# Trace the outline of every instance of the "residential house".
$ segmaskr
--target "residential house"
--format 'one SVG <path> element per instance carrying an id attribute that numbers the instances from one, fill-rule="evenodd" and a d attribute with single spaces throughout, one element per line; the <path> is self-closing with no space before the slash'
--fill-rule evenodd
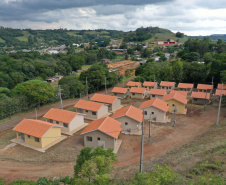
<path id="1" fill-rule="evenodd" d="M 195 92 L 193 91 L 191 95 L 193 103 L 196 104 L 205 104 L 209 103 L 210 99 L 210 93 L 204 92 Z"/>
<path id="2" fill-rule="evenodd" d="M 91 99 L 89 100 L 93 101 L 106 104 L 108 105 L 108 111 L 114 111 L 119 108 L 120 108 L 121 104 L 121 99 L 115 96 L 106 95 L 102 94 L 95 93 Z"/>
<path id="3" fill-rule="evenodd" d="M 160 85 L 161 89 L 164 89 L 168 91 L 169 93 L 170 91 L 175 89 L 175 82 L 161 81 Z"/>
<path id="4" fill-rule="evenodd" d="M 100 103 L 89 101 L 84 100 L 80 100 L 73 106 L 76 108 L 77 112 L 84 114 L 84 117 L 88 119 L 98 119 L 102 117 L 107 116 L 108 112 L 108 106 L 102 103 Z"/>
<path id="5" fill-rule="evenodd" d="M 188 93 L 187 91 L 183 91 L 171 90 L 170 94 L 171 93 L 178 93 L 184 95 L 186 98 Z"/>
<path id="6" fill-rule="evenodd" d="M 81 135 L 84 135 L 84 146 L 93 148 L 96 147 L 101 147 L 105 149 L 112 148 L 114 149 L 116 147 L 118 140 L 119 135 L 122 129 L 121 128 L 121 123 L 118 121 L 110 117 L 105 117 L 91 122 L 82 132 Z"/>
<path id="7" fill-rule="evenodd" d="M 188 101 L 185 96 L 179 93 L 170 93 L 170 94 L 163 96 L 162 100 L 166 102 L 168 104 L 169 108 L 168 112 L 173 113 L 175 108 L 177 108 L 177 109 L 176 113 L 179 114 L 186 114 L 187 110 L 185 106 L 186 105 Z"/>
<path id="8" fill-rule="evenodd" d="M 213 87 L 213 85 L 202 84 L 198 84 L 197 88 L 198 92 L 205 92 L 212 93 Z"/>
<path id="9" fill-rule="evenodd" d="M 114 96 L 118 96 L 118 97 L 123 99 L 128 97 L 129 95 L 129 89 L 127 88 L 118 87 L 114 87 L 112 91 L 112 92 Z"/>
<path id="10" fill-rule="evenodd" d="M 158 83 L 156 82 L 152 82 L 146 81 L 143 83 L 143 87 L 147 89 L 147 91 L 150 91 L 152 89 L 157 89 L 158 85 Z"/>
<path id="11" fill-rule="evenodd" d="M 157 99 L 162 99 L 163 96 L 167 94 L 167 91 L 163 89 L 151 89 L 149 93 L 150 95 L 150 99 L 159 98 Z"/>
<path id="12" fill-rule="evenodd" d="M 143 102 L 139 108 L 143 110 L 144 112 L 144 119 L 146 120 L 150 120 L 150 119 L 155 122 L 157 122 L 166 123 L 170 121 L 166 115 L 167 111 L 168 111 L 169 107 L 166 102 L 157 98 L 155 98 L 144 102 Z"/>
<path id="13" fill-rule="evenodd" d="M 221 89 L 222 88 L 222 84 L 218 84 L 217 89 Z M 223 90 L 225 90 L 226 88 L 226 84 L 223 84 Z"/>
<path id="14" fill-rule="evenodd" d="M 131 98 L 144 99 L 146 97 L 147 93 L 147 92 L 146 88 L 144 88 L 132 87 L 130 90 L 130 94 Z"/>
<path id="15" fill-rule="evenodd" d="M 130 88 L 133 87 L 141 87 L 141 83 L 140 82 L 136 82 L 130 81 L 125 85 Z"/>
<path id="16" fill-rule="evenodd" d="M 221 93 L 221 89 L 216 89 L 215 96 L 219 97 L 220 98 Z M 226 90 L 222 90 L 222 96 L 226 96 Z"/>
<path id="17" fill-rule="evenodd" d="M 12 129 L 15 131 L 16 131 L 17 139 L 15 140 L 19 140 L 19 142 L 25 143 L 29 146 L 33 146 L 39 148 L 43 148 L 48 146 L 60 139 L 61 139 L 61 126 L 57 124 L 54 124 L 44 121 L 32 119 L 24 119 L 17 125 Z"/>
<path id="18" fill-rule="evenodd" d="M 179 83 L 178 86 L 179 90 L 182 91 L 188 91 L 186 92 L 191 93 L 193 89 L 194 85 L 195 84 L 183 83 Z"/>
<path id="19" fill-rule="evenodd" d="M 47 121 L 51 123 L 57 124 L 62 126 L 61 129 L 62 133 L 66 133 L 64 134 L 70 133 L 79 128 L 84 128 L 81 126 L 85 126 L 84 121 L 84 115 L 81 114 L 77 112 L 74 112 L 60 109 L 52 108 L 43 116 L 46 120 Z"/>
<path id="20" fill-rule="evenodd" d="M 119 109 L 112 115 L 112 119 L 113 118 L 118 121 L 121 122 L 122 133 L 126 133 L 128 132 L 132 133 L 136 133 L 140 131 L 141 129 L 141 123 L 143 120 L 143 115 L 142 110 L 139 109 L 131 105 L 130 106 L 124 107 L 120 109 Z"/>

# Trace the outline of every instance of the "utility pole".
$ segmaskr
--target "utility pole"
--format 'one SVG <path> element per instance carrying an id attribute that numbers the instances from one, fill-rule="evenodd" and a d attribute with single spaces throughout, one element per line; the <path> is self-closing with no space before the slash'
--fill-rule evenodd
<path id="1" fill-rule="evenodd" d="M 206 94 L 205 99 L 204 110 L 206 110 L 207 100 L 207 88 L 206 90 Z"/>
<path id="2" fill-rule="evenodd" d="M 59 94 L 61 106 L 61 109 L 63 109 L 63 106 L 61 94 L 62 89 L 61 88 L 59 84 Z"/>
<path id="3" fill-rule="evenodd" d="M 219 105 L 217 119 L 216 126 L 218 126 L 219 122 L 220 113 L 221 105 L 222 96 L 223 86 L 223 82 L 222 84 L 221 91 Z"/>
<path id="4" fill-rule="evenodd" d="M 173 127 L 175 127 L 176 120 L 175 117 L 175 113 L 177 112 L 177 108 L 175 104 L 173 107 L 174 115 L 174 122 Z"/>
<path id="5" fill-rule="evenodd" d="M 151 115 L 150 113 L 149 126 L 149 142 L 151 138 Z"/>
<path id="6" fill-rule="evenodd" d="M 36 119 L 37 121 L 37 109 L 35 108 Z"/>
<path id="7" fill-rule="evenodd" d="M 106 81 L 107 77 L 105 77 L 105 94 L 107 94 L 107 88 Z"/>
<path id="8" fill-rule="evenodd" d="M 87 93 L 87 97 L 88 95 L 88 87 L 87 76 L 86 79 L 86 83 Z"/>
<path id="9" fill-rule="evenodd" d="M 154 83 L 155 81 L 155 74 L 154 76 Z"/>
<path id="10" fill-rule="evenodd" d="M 143 111 L 143 115 L 142 128 L 142 133 L 141 144 L 141 148 L 140 163 L 140 173 L 142 173 L 143 167 L 143 152 L 144 138 L 144 109 Z"/>
<path id="11" fill-rule="evenodd" d="M 81 98 L 81 92 L 80 94 L 80 100 Z"/>
<path id="12" fill-rule="evenodd" d="M 214 88 L 214 81 L 213 83 L 214 77 L 213 75 L 212 78 L 212 85 Z"/>
<path id="13" fill-rule="evenodd" d="M 193 96 L 191 100 L 192 101 L 191 106 L 191 110 L 190 114 L 192 117 L 193 113 Z"/>
<path id="14" fill-rule="evenodd" d="M 124 74 L 123 76 L 123 89 L 124 87 Z"/>

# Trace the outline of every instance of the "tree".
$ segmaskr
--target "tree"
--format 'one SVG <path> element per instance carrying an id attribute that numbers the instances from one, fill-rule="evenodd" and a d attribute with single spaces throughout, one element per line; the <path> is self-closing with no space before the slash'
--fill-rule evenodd
<path id="1" fill-rule="evenodd" d="M 221 78 L 221 83 L 222 81 L 225 85 L 226 83 L 226 70 L 223 70 L 223 72 L 222 70 L 220 74 Z"/>
<path id="2" fill-rule="evenodd" d="M 128 54 L 125 54 L 125 60 L 128 60 L 129 56 Z"/>
<path id="3" fill-rule="evenodd" d="M 176 34 L 176 37 L 181 38 L 185 37 L 184 36 L 184 33 L 182 33 L 178 31 Z"/>
<path id="4" fill-rule="evenodd" d="M 147 48 L 145 48 L 141 54 L 142 59 L 143 58 L 147 58 L 151 56 L 152 52 Z"/>
<path id="5" fill-rule="evenodd" d="M 212 60 L 212 54 L 209 52 L 208 52 L 204 54 L 203 59 L 205 63 L 206 64 L 210 63 Z"/>

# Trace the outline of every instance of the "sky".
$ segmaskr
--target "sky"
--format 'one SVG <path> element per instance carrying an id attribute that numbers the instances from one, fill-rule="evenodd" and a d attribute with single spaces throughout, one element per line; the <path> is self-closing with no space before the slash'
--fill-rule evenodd
<path id="1" fill-rule="evenodd" d="M 127 31 L 134 30 L 140 27 L 156 26 L 162 28 L 168 29 L 174 32 L 180 31 L 188 35 L 199 35 L 222 34 L 226 34 L 226 0 L 0 0 L 0 26 L 25 29 L 25 28 L 38 29 L 54 29 L 63 28 L 80 30 L 81 29 L 109 29 Z"/>

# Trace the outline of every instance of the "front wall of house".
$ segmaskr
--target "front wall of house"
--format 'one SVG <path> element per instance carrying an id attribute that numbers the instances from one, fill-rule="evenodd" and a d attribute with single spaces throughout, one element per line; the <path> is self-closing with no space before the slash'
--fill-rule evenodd
<path id="1" fill-rule="evenodd" d="M 212 93 L 212 88 L 211 90 L 199 89 L 198 88 L 198 92 L 203 92 Z"/>
<path id="2" fill-rule="evenodd" d="M 121 104 L 121 99 L 118 98 L 112 105 L 112 111 L 113 111 L 120 108 Z"/>
<path id="3" fill-rule="evenodd" d="M 164 112 L 152 106 L 144 108 L 144 111 L 147 111 L 147 115 L 144 115 L 144 119 L 147 120 L 151 119 L 150 118 L 150 116 L 152 121 L 154 117 L 156 117 L 156 121 L 163 122 L 165 121 L 166 117 L 166 112 Z M 153 113 L 155 114 L 152 114 Z"/>
<path id="4" fill-rule="evenodd" d="M 187 88 L 179 88 L 180 91 L 188 91 L 186 92 L 191 93 L 192 91 L 192 87 L 191 89 L 189 88 L 185 89 Z"/>
<path id="5" fill-rule="evenodd" d="M 108 112 L 108 106 L 104 105 L 99 109 L 99 111 L 97 113 L 97 119 L 101 118 L 105 116 L 107 116 Z"/>
<path id="6" fill-rule="evenodd" d="M 114 148 L 116 142 L 114 138 L 100 131 L 96 130 L 97 131 L 94 131 L 84 134 L 84 146 L 87 147 L 92 147 L 90 148 L 98 147 L 98 136 L 100 139 L 100 141 L 104 141 L 105 143 L 105 149 L 112 148 Z M 92 141 L 87 141 L 87 136 L 92 137 Z"/>
<path id="7" fill-rule="evenodd" d="M 209 102 L 207 101 L 209 100 L 203 99 L 197 99 L 193 98 L 193 104 L 198 104 L 203 105 Z"/>
<path id="8" fill-rule="evenodd" d="M 167 102 L 167 103 L 169 107 L 168 113 L 169 112 L 173 113 L 173 104 L 176 105 L 177 109 L 177 112 L 175 113 L 180 114 L 184 114 L 185 110 L 185 105 L 180 102 L 177 101 L 173 99 L 169 100 L 164 101 Z"/>
<path id="9" fill-rule="evenodd" d="M 64 127 L 64 126 L 63 122 L 58 121 L 58 124 L 56 120 L 52 120 L 52 123 L 55 124 L 62 126 L 61 130 L 65 132 L 70 132 L 69 129 L 69 123 L 68 125 L 67 123 L 68 127 Z M 45 120 L 48 122 L 50 122 L 50 120 L 48 119 Z"/>
<path id="10" fill-rule="evenodd" d="M 69 132 L 70 132 L 74 130 L 83 125 L 84 125 L 84 116 L 82 115 L 77 115 L 70 123 L 68 126 Z"/>
<path id="11" fill-rule="evenodd" d="M 124 98 L 126 97 L 126 94 L 120 93 L 113 93 L 113 96 L 116 96 L 123 99 Z"/>
<path id="12" fill-rule="evenodd" d="M 30 136 L 30 139 L 27 134 L 24 134 L 25 142 L 26 143 L 30 144 L 34 146 L 42 148 L 42 141 L 40 138 L 38 143 L 37 141 L 36 143 L 35 138 L 34 136 Z M 17 137 L 18 139 L 22 137 L 21 136 L 20 137 L 18 131 L 17 133 Z"/>
<path id="13" fill-rule="evenodd" d="M 154 95 L 154 98 L 153 95 L 150 95 L 150 99 L 159 98 L 157 99 L 162 99 L 163 96 L 161 95 Z"/>
<path id="14" fill-rule="evenodd" d="M 78 109 L 77 107 L 76 112 L 78 112 L 86 115 L 83 116 L 88 119 L 90 118 L 93 119 L 98 119 L 98 115 L 97 117 L 99 111 L 95 113 L 97 114 L 95 115 L 94 115 L 91 113 L 95 111 L 93 111 L 82 109 Z"/>
<path id="15" fill-rule="evenodd" d="M 134 93 L 135 94 L 134 96 L 132 92 L 131 94 L 131 98 L 142 99 L 146 98 L 145 97 L 145 95 L 144 94 Z"/>
<path id="16" fill-rule="evenodd" d="M 131 129 L 131 132 L 138 132 L 136 131 L 140 130 L 141 126 L 141 123 L 137 121 L 126 116 L 121 116 L 123 117 L 115 118 L 115 120 L 116 120 L 120 122 L 121 122 L 121 126 L 120 127 L 122 128 L 122 132 L 127 132 L 128 129 Z M 127 121 L 128 125 L 125 124 Z"/>
<path id="17" fill-rule="evenodd" d="M 60 137 L 61 139 L 61 128 L 57 127 L 52 127 L 41 139 L 42 143 L 42 147 L 44 147 L 59 139 Z"/>

